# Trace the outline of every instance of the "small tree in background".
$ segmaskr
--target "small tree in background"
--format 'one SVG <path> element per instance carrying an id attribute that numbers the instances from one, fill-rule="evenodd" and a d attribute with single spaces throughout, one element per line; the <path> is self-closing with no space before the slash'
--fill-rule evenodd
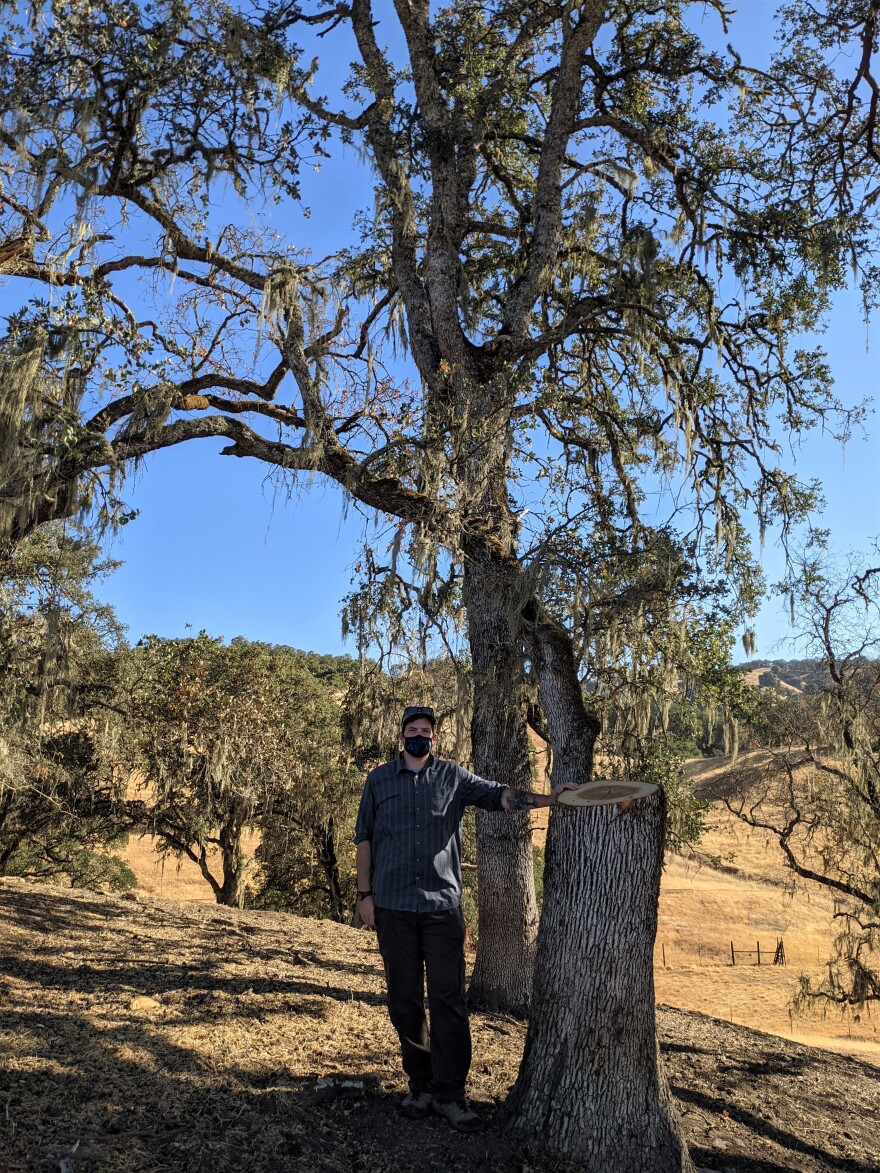
<path id="1" fill-rule="evenodd" d="M 72 730 L 38 738 L 0 743 L 0 874 L 67 883 L 74 887 L 105 888 L 120 892 L 137 886 L 136 876 L 117 852 L 128 841 L 128 827 L 118 781 L 111 766 L 96 754 L 94 738 L 87 732 Z"/>
<path id="2" fill-rule="evenodd" d="M 746 824 L 772 832 L 794 877 L 815 882 L 835 894 L 840 930 L 825 978 L 818 984 L 803 978 L 800 1004 L 822 1001 L 855 1008 L 880 1000 L 880 566 L 870 566 L 836 578 L 811 551 L 800 563 L 799 574 L 786 585 L 804 641 L 824 669 L 813 677 L 825 681 L 815 692 L 799 698 L 772 699 L 769 713 L 758 712 L 752 736 L 763 736 L 768 753 L 765 764 L 749 777 L 747 790 L 727 800 L 729 808 Z"/>
<path id="3" fill-rule="evenodd" d="M 238 639 L 228 646 L 202 632 L 197 638 L 168 640 L 150 636 L 131 652 L 129 666 L 129 767 L 140 772 L 137 798 L 128 802 L 132 820 L 158 838 L 161 852 L 185 855 L 196 863 L 219 903 L 237 906 L 244 898 L 248 866 L 245 836 L 266 830 L 277 847 L 281 827 L 327 852 L 336 844 L 332 815 L 337 794 L 353 786 L 339 732 L 339 706 L 331 690 L 311 673 L 298 652 Z M 331 891 L 331 908 L 341 895 Z"/>
<path id="4" fill-rule="evenodd" d="M 259 867 L 248 900 L 258 907 L 290 909 L 300 915 L 315 915 L 346 923 L 355 909 L 356 878 L 353 860 L 352 835 L 364 775 L 345 740 L 345 710 L 357 664 L 346 657 L 319 656 L 276 647 L 273 654 L 282 661 L 290 683 L 299 735 L 297 741 L 299 781 L 282 789 L 260 822 L 260 841 L 255 850 L 255 860 Z M 312 680 L 309 687 L 296 686 L 304 670 Z"/>
<path id="5" fill-rule="evenodd" d="M 29 536 L 3 564 L 0 579 L 0 873 L 58 880 L 81 886 L 133 887 L 135 876 L 112 850 L 126 839 L 124 788 L 114 764 L 117 724 L 114 650 L 121 642 L 121 629 L 111 608 L 98 602 L 91 588 L 117 565 L 104 558 L 92 535 L 73 524 L 53 523 Z"/>

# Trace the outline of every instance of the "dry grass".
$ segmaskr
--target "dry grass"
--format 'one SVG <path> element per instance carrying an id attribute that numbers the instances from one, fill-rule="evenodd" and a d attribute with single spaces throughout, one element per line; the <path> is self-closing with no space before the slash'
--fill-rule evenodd
<path id="1" fill-rule="evenodd" d="M 833 950 L 835 901 L 831 892 L 821 886 L 797 879 L 784 865 L 781 852 L 770 833 L 747 826 L 730 813 L 720 801 L 714 801 L 707 819 L 707 830 L 695 859 L 669 858 L 662 881 L 659 925 L 655 957 L 655 980 L 659 1000 L 819 1046 L 856 1055 L 880 1066 L 880 1014 L 872 1018 L 869 1006 L 860 1015 L 819 1007 L 813 1012 L 791 1013 L 800 974 L 819 979 Z M 731 769 L 727 759 L 691 763 L 691 771 L 708 795 L 719 793 L 719 782 Z M 755 957 L 738 956 L 735 968 L 731 963 L 730 946 L 744 950 L 766 949 L 770 961 L 778 938 L 783 938 L 787 966 L 757 965 Z M 749 753 L 737 761 L 738 777 L 759 779 L 764 756 Z"/>

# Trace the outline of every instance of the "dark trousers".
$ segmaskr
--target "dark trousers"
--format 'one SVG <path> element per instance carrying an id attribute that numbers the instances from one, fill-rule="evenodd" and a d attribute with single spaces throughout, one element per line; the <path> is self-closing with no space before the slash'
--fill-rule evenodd
<path id="1" fill-rule="evenodd" d="M 376 925 L 379 947 L 385 967 L 389 1014 L 400 1040 L 403 1066 L 412 1093 L 431 1091 L 439 1102 L 462 1100 L 471 1060 L 471 1040 L 465 995 L 464 920 L 460 909 L 428 913 L 417 913 L 376 908 Z M 430 1016 L 430 1042 L 424 1004 L 425 978 Z"/>

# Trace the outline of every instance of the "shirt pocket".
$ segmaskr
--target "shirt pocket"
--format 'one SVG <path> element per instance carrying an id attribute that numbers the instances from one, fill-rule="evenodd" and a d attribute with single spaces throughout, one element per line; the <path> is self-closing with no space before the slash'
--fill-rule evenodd
<path id="1" fill-rule="evenodd" d="M 431 787 L 429 803 L 430 814 L 434 818 L 444 819 L 456 814 L 458 810 L 458 798 L 456 786 Z"/>
<path id="2" fill-rule="evenodd" d="M 376 824 L 381 826 L 382 832 L 393 834 L 401 828 L 412 817 L 412 797 L 407 788 L 399 783 L 387 783 L 374 791 Z"/>

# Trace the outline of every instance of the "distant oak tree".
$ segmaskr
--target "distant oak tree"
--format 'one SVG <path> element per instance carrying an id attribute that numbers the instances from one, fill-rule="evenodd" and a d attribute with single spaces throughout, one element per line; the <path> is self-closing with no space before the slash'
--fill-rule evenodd
<path id="1" fill-rule="evenodd" d="M 750 773 L 747 790 L 726 800 L 729 808 L 744 822 L 774 835 L 792 878 L 816 883 L 834 895 L 839 931 L 825 977 L 819 981 L 801 978 L 800 1005 L 822 1002 L 860 1013 L 867 1004 L 880 1002 L 880 566 L 864 564 L 845 573 L 835 572 L 815 547 L 802 558 L 792 585 L 795 620 L 806 648 L 814 654 L 823 683 L 807 695 L 769 698 L 766 714 L 756 711 L 755 738 L 767 751 L 763 767 Z"/>
<path id="2" fill-rule="evenodd" d="M 343 918 L 335 825 L 346 801 L 352 804 L 356 783 L 342 747 L 340 709 L 331 691 L 308 670 L 306 657 L 289 649 L 235 639 L 230 646 L 203 633 L 190 639 L 146 638 L 130 653 L 126 676 L 125 744 L 133 780 L 127 808 L 132 822 L 155 837 L 160 852 L 193 860 L 220 904 L 236 906 L 243 902 L 249 866 L 247 835 L 257 842 L 264 835 L 276 850 L 268 875 L 250 877 L 253 891 L 278 885 L 291 839 L 310 855 L 315 851 L 327 899 L 325 908 L 337 921 Z M 298 889 L 292 882 L 285 892 L 288 904 L 296 908 Z"/>

